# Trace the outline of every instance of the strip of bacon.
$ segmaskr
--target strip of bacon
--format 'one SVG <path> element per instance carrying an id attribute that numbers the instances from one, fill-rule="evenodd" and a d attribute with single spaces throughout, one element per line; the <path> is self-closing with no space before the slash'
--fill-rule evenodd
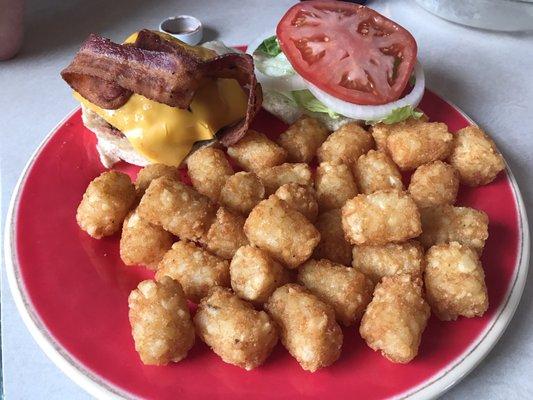
<path id="1" fill-rule="evenodd" d="M 179 57 L 185 57 L 193 59 L 199 64 L 204 61 L 195 53 L 173 41 L 168 40 L 156 33 L 146 29 L 144 29 L 138 32 L 134 45 L 139 48 L 152 51 L 157 51 L 174 54 Z"/>
<path id="2" fill-rule="evenodd" d="M 232 125 L 223 128 L 216 134 L 219 140 L 224 146 L 229 146 L 235 143 L 245 135 L 250 125 L 261 106 L 262 102 L 262 91 L 261 86 L 255 79 L 253 59 L 250 55 L 244 54 L 230 53 L 218 57 L 208 62 L 206 66 L 209 76 L 220 78 L 235 79 L 248 94 L 247 110 L 244 119 Z"/>
<path id="3" fill-rule="evenodd" d="M 202 60 L 192 52 L 147 30 L 142 30 L 134 44 L 117 44 L 95 34 L 91 34 L 73 60 L 61 73 L 63 79 L 86 99 L 105 109 L 117 109 L 126 103 L 132 93 L 137 93 L 155 101 L 175 107 L 186 108 L 190 105 L 196 91 L 205 78 L 225 78 L 236 79 L 248 94 L 248 105 L 245 117 L 237 123 L 222 129 L 217 135 L 222 144 L 231 145 L 244 136 L 251 122 L 261 106 L 262 98 L 261 86 L 256 80 L 254 73 L 253 59 L 247 54 L 226 54 L 206 61 Z"/>
<path id="4" fill-rule="evenodd" d="M 218 78 L 235 79 L 248 94 L 248 103 L 245 118 L 232 125 L 223 128 L 217 133 L 217 137 L 222 144 L 226 146 L 232 145 L 245 135 L 251 122 L 261 107 L 262 101 L 262 90 L 260 85 L 256 80 L 254 69 L 253 58 L 247 54 L 229 53 L 203 62 L 201 66 L 204 76 L 212 78 Z M 163 38 L 156 33 L 145 29 L 139 32 L 136 40 L 135 45 L 140 48 L 153 51 L 160 51 L 173 53 L 181 57 L 191 57 L 199 61 L 201 60 L 192 52 L 188 52 L 185 48 Z"/>
<path id="5" fill-rule="evenodd" d="M 102 108 L 113 109 L 119 108 L 128 100 L 129 96 L 120 95 L 121 102 L 114 98 L 110 103 L 105 95 L 99 96 L 98 90 L 99 86 L 93 89 L 86 84 L 95 78 L 107 82 L 109 88 L 113 84 L 127 91 L 140 94 L 152 100 L 176 107 L 187 108 L 201 82 L 202 76 L 199 61 L 190 57 L 179 57 L 171 53 L 141 49 L 131 45 L 120 45 L 97 35 L 91 34 L 75 57 L 71 64 L 61 72 L 62 77 L 74 90 L 78 91 L 81 95 Z M 92 78 L 87 81 L 86 77 Z"/>

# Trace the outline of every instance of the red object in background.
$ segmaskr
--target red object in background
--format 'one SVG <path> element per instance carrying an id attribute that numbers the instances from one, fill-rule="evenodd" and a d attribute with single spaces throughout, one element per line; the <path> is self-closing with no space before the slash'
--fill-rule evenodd
<path id="1" fill-rule="evenodd" d="M 43 148 L 29 171 L 20 196 L 16 222 L 16 246 L 21 280 L 36 313 L 57 343 L 64 348 L 79 365 L 78 369 L 89 371 L 109 387 L 132 396 L 154 399 L 243 399 L 314 398 L 339 400 L 348 398 L 377 399 L 398 395 L 453 367 L 492 323 L 508 289 L 517 264 L 518 226 L 516 203 L 508 176 L 504 172 L 490 185 L 478 188 L 462 188 L 458 203 L 484 210 L 490 217 L 489 236 L 483 256 L 491 307 L 483 318 L 461 319 L 455 322 L 441 322 L 432 316 L 424 333 L 418 357 L 407 365 L 393 364 L 366 346 L 354 327 L 345 329 L 343 352 L 337 363 L 313 374 L 303 371 L 280 343 L 263 366 L 249 372 L 224 363 L 199 340 L 183 362 L 165 367 L 143 366 L 135 352 L 128 319 L 127 296 L 139 281 L 153 275 L 142 267 L 125 267 L 119 258 L 118 235 L 96 241 L 80 230 L 75 221 L 76 208 L 88 183 L 104 170 L 99 161 L 95 146 L 95 137 L 83 126 L 79 110 L 63 124 Z M 431 119 L 447 123 L 451 132 L 468 125 L 468 121 L 445 101 L 427 91 L 420 107 Z M 275 138 L 286 126 L 263 110 L 255 121 L 254 128 Z M 116 168 L 134 177 L 139 168 L 120 163 Z"/>
<path id="2" fill-rule="evenodd" d="M 19 50 L 22 44 L 23 34 L 23 26 L 24 0 L 0 0 L 0 61 L 9 59 L 15 56 Z"/>

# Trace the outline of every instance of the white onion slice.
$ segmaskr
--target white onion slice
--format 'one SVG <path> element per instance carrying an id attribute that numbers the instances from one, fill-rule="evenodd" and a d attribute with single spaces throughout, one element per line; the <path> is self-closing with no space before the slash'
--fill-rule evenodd
<path id="1" fill-rule="evenodd" d="M 299 90 L 307 89 L 307 85 L 303 78 L 299 74 L 295 73 L 290 75 L 280 76 L 275 77 L 267 75 L 255 68 L 255 74 L 257 79 L 266 90 L 269 90 L 281 92 L 289 92 Z M 275 35 L 275 29 L 270 29 L 258 37 L 247 46 L 247 53 L 253 56 L 253 52 L 258 48 L 265 39 Z"/>
<path id="2" fill-rule="evenodd" d="M 393 102 L 382 105 L 360 105 L 344 101 L 333 96 L 320 89 L 307 81 L 306 82 L 308 88 L 316 98 L 329 108 L 338 113 L 344 116 L 359 120 L 372 121 L 380 120 L 387 117 L 393 110 L 410 105 L 414 108 L 418 105 L 421 100 L 424 93 L 425 83 L 425 77 L 421 64 L 417 61 L 414 69 L 416 82 L 410 93 L 403 97 Z"/>

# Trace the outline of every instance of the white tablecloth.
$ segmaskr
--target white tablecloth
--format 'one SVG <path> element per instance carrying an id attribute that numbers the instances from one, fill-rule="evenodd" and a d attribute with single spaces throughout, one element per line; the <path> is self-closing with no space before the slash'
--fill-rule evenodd
<path id="1" fill-rule="evenodd" d="M 76 105 L 66 85 L 59 77 L 59 72 L 68 62 L 86 36 L 93 31 L 119 41 L 140 27 L 156 28 L 160 20 L 169 15 L 188 14 L 199 17 L 206 26 L 205 39 L 221 38 L 228 44 L 244 44 L 254 39 L 255 35 L 273 27 L 279 18 L 293 1 L 255 0 L 197 1 L 191 0 L 150 2 L 138 0 L 118 1 L 95 0 L 87 1 L 32 0 L 28 2 L 25 45 L 17 58 L 0 64 L 0 129 L 2 216 L 4 220 L 10 195 L 24 164 L 45 135 Z M 409 1 L 391 0 L 369 3 L 374 7 L 388 15 L 410 30 L 418 42 L 420 59 L 425 69 L 428 86 L 437 93 L 454 102 L 489 132 L 496 140 L 515 174 L 524 196 L 527 209 L 533 205 L 532 173 L 533 165 L 533 33 L 499 33 L 470 29 L 441 20 Z M 450 399 L 482 399 L 533 398 L 533 288 L 529 282 L 516 315 L 499 343 L 483 362 L 463 381 L 444 396 Z M 49 361 L 30 336 L 16 310 L 2 269 L 2 345 L 4 389 L 7 399 L 89 399 L 88 395 L 65 376 Z"/>

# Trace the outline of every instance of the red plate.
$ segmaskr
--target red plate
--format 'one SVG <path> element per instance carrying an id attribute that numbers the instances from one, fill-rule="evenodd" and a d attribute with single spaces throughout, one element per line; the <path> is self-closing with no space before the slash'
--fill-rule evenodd
<path id="1" fill-rule="evenodd" d="M 489 237 L 483 256 L 491 307 L 484 317 L 444 323 L 432 317 L 423 336 L 419 356 L 408 365 L 392 364 L 366 346 L 355 328 L 344 329 L 345 340 L 341 358 L 334 365 L 313 374 L 303 371 L 280 344 L 264 366 L 249 372 L 224 363 L 199 340 L 184 362 L 166 367 L 142 366 L 134 347 L 128 321 L 127 296 L 140 280 L 151 275 L 142 268 L 127 267 L 119 260 L 118 235 L 95 241 L 77 227 L 75 211 L 87 184 L 104 170 L 95 149 L 95 136 L 82 125 L 79 109 L 66 119 L 48 138 L 32 159 L 15 192 L 6 234 L 6 255 L 10 285 L 19 310 L 31 332 L 43 349 L 64 372 L 97 397 L 135 397 L 165 399 L 214 399 L 221 398 L 244 399 L 303 398 L 337 399 L 354 398 L 372 399 L 411 396 L 415 398 L 433 397 L 452 385 L 478 363 L 495 343 L 507 325 L 518 303 L 527 273 L 528 253 L 527 221 L 518 189 L 510 172 L 503 173 L 490 185 L 476 189 L 462 188 L 458 203 L 484 210 L 490 216 Z M 421 107 L 432 120 L 445 122 L 453 132 L 469 124 L 467 118 L 454 107 L 430 92 L 426 92 Z M 257 118 L 254 128 L 275 136 L 285 129 L 283 123 L 263 111 Z M 134 177 L 138 168 L 123 164 L 116 167 Z"/>

